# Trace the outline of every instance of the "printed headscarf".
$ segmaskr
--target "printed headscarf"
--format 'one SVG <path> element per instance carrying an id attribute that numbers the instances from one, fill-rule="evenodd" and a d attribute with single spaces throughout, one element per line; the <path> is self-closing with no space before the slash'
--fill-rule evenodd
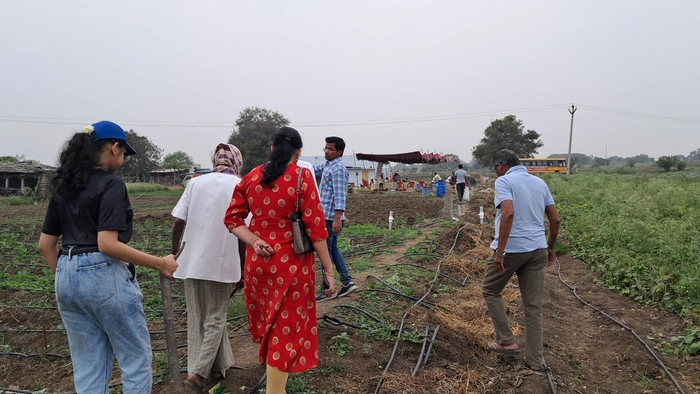
<path id="1" fill-rule="evenodd" d="M 243 162 L 242 155 L 239 149 L 235 145 L 221 143 L 217 146 L 212 160 L 213 168 L 213 172 L 218 172 L 236 175 L 240 177 L 243 169 Z"/>

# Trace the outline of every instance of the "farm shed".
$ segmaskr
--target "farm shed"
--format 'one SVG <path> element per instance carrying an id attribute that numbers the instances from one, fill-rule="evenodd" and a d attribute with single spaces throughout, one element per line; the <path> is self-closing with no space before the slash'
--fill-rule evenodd
<path id="1" fill-rule="evenodd" d="M 13 163 L 0 163 L 0 195 L 6 196 L 11 195 L 20 194 L 25 187 L 33 188 L 35 195 L 43 197 L 49 195 L 49 184 L 52 176 L 56 168 L 43 164 L 27 161 L 22 161 Z"/>

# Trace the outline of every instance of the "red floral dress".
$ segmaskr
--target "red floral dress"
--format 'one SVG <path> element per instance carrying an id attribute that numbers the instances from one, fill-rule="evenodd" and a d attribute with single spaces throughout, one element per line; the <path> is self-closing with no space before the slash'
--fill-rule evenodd
<path id="1" fill-rule="evenodd" d="M 314 253 L 298 255 L 293 252 L 291 216 L 296 209 L 296 185 L 301 168 L 295 164 L 289 164 L 284 172 L 273 184 L 272 188 L 263 187 L 260 183 L 262 176 L 262 166 L 258 166 L 245 176 L 235 188 L 224 221 L 229 230 L 245 225 L 244 221 L 250 211 L 253 215 L 248 229 L 272 246 L 275 252 L 271 257 L 258 256 L 249 245 L 246 249 L 246 258 L 244 272 L 244 289 L 249 328 L 254 342 L 260 343 L 259 364 L 265 363 L 284 372 L 299 372 L 308 370 L 318 365 L 318 337 L 316 315 Z M 314 185 L 315 181 L 309 169 L 303 169 L 300 195 L 300 205 L 307 233 L 314 243 L 325 240 L 327 235 L 320 198 Z"/>

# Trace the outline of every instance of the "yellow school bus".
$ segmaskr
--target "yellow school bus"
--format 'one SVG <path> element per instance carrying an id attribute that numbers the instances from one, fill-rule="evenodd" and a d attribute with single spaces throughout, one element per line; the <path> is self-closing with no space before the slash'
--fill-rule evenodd
<path id="1" fill-rule="evenodd" d="M 521 158 L 520 163 L 526 167 L 529 173 L 535 174 L 544 173 L 564 173 L 567 171 L 566 158 Z"/>

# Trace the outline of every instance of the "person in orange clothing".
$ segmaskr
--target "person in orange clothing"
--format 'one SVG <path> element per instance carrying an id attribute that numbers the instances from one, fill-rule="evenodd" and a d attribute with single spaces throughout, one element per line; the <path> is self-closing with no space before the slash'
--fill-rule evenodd
<path id="1" fill-rule="evenodd" d="M 318 366 L 318 334 L 316 315 L 314 253 L 296 255 L 293 249 L 292 225 L 291 216 L 299 199 L 304 225 L 323 267 L 324 280 L 329 287 L 326 291 L 329 296 L 335 293 L 333 267 L 325 240 L 328 236 L 319 195 L 314 185 L 314 175 L 307 169 L 303 169 L 296 164 L 301 154 L 302 139 L 294 128 L 283 127 L 274 135 L 269 161 L 251 170 L 235 188 L 223 222 L 231 233 L 247 244 L 244 278 L 244 291 L 250 332 L 255 343 L 260 343 L 259 364 L 267 363 L 267 394 L 284 394 L 288 373 L 305 371 Z M 249 212 L 253 215 L 248 227 L 244 222 Z M 301 176 L 301 187 L 298 197 L 295 189 Z"/>

